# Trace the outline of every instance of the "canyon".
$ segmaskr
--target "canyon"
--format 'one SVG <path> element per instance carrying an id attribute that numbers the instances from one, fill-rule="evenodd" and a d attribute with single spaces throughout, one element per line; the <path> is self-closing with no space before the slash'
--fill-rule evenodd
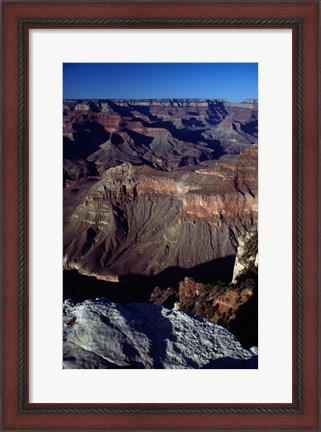
<path id="1" fill-rule="evenodd" d="M 152 276 L 172 267 L 188 269 L 204 263 L 235 255 L 238 236 L 256 224 L 258 211 L 257 190 L 254 171 L 257 164 L 257 146 L 253 146 L 229 162 L 219 163 L 214 167 L 200 169 L 193 172 L 165 172 L 146 167 L 137 167 L 127 163 L 109 169 L 104 172 L 101 179 L 92 184 L 85 180 L 79 180 L 77 191 L 74 187 L 65 191 L 64 263 L 65 268 L 76 268 L 84 274 L 95 275 L 103 280 L 115 282 L 125 280 L 128 274 Z"/>
<path id="2" fill-rule="evenodd" d="M 79 101 L 65 100 L 63 106 L 63 150 L 65 179 L 76 179 L 85 176 L 87 172 L 101 174 L 108 168 L 127 162 L 137 165 L 144 165 L 168 171 L 209 161 L 214 161 L 225 156 L 238 154 L 257 142 L 258 125 L 257 116 L 257 101 L 251 100 L 236 104 L 221 100 L 167 100 L 101 100 Z M 70 160 L 77 161 L 71 164 Z"/>
<path id="3" fill-rule="evenodd" d="M 64 294 L 67 322 L 72 322 L 71 311 L 86 310 L 89 300 L 105 306 L 109 319 L 113 309 L 139 303 L 135 314 L 151 314 L 166 315 L 168 308 L 173 311 L 171 316 L 183 321 L 204 318 L 213 326 L 224 326 L 231 338 L 237 337 L 246 350 L 257 345 L 257 331 L 247 336 L 249 327 L 257 326 L 257 267 L 258 175 L 258 107 L 256 99 L 237 103 L 212 99 L 157 99 L 149 100 L 65 100 L 63 106 L 63 160 L 64 194 L 63 213 Z M 171 367 L 169 364 L 158 366 L 151 359 L 146 363 L 139 356 L 140 367 Z M 92 367 L 113 367 L 99 360 Z M 190 362 L 177 362 L 183 367 L 192 367 Z M 69 334 L 71 326 L 66 325 L 65 331 Z M 250 320 L 242 319 L 247 312 Z M 202 367 L 210 361 L 205 359 L 202 363 Z"/>

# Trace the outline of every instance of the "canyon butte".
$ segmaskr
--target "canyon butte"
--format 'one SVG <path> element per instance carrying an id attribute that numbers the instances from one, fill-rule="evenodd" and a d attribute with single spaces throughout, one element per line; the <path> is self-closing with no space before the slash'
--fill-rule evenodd
<path id="1" fill-rule="evenodd" d="M 258 266 L 257 243 L 258 196 L 258 108 L 256 99 L 237 103 L 214 99 L 167 99 L 141 100 L 63 100 L 63 133 L 64 225 L 63 229 L 64 267 L 64 368 L 132 368 L 255 367 L 257 339 L 257 284 Z M 207 345 L 215 345 L 221 336 L 226 343 L 218 355 L 199 345 L 199 358 L 192 349 L 196 340 L 185 343 L 192 355 L 183 351 L 184 343 L 174 349 L 171 340 L 178 340 L 181 331 L 187 336 L 186 326 L 200 327 L 200 318 L 206 322 Z M 115 318 L 115 314 L 122 315 L 123 327 Z M 176 332 L 167 331 L 161 336 L 163 326 Z M 159 335 L 153 315 L 158 317 Z M 234 355 L 228 347 L 231 343 L 235 346 Z M 108 344 L 114 336 L 119 343 Z M 160 345 L 163 361 L 159 361 Z M 101 312 L 101 321 L 96 319 Z"/>

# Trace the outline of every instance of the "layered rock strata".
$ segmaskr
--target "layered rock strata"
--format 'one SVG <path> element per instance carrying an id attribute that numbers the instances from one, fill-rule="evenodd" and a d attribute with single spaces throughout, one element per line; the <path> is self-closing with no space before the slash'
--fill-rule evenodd
<path id="1" fill-rule="evenodd" d="M 104 172 L 101 180 L 92 182 L 85 179 L 79 181 L 73 188 L 65 190 L 64 214 L 64 268 L 76 268 L 85 274 L 95 275 L 100 278 L 111 281 L 124 280 L 128 274 L 151 276 L 170 268 L 182 268 L 189 269 L 200 264 L 235 255 L 239 237 L 257 224 L 257 196 L 257 146 L 253 146 L 230 162 L 217 162 L 215 167 L 200 169 L 195 172 L 175 172 L 167 173 L 146 167 L 138 167 L 125 163 Z"/>
<path id="2" fill-rule="evenodd" d="M 166 171 L 170 171 L 176 168 L 217 160 L 227 155 L 238 154 L 257 142 L 257 101 L 253 100 L 238 104 L 234 104 L 223 100 L 187 100 L 86 100 L 82 101 L 64 100 L 64 160 L 83 161 L 94 164 L 100 175 L 108 168 L 127 162 L 137 165 L 143 164 Z M 66 167 L 66 177 L 73 179 L 74 172 Z"/>

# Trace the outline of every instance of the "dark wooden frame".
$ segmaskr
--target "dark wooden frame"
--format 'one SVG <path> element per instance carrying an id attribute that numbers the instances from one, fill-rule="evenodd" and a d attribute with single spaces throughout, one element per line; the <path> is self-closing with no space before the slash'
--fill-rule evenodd
<path id="1" fill-rule="evenodd" d="M 68 430 L 74 429 L 97 430 L 165 430 L 201 430 L 206 429 L 219 430 L 319 430 L 319 409 L 318 404 L 319 382 L 318 342 L 319 330 L 318 290 L 319 276 L 319 208 L 319 138 L 318 134 L 319 114 L 319 2 L 290 1 L 274 3 L 250 2 L 221 3 L 215 2 L 128 3 L 102 2 L 63 2 L 14 2 L 4 0 L 2 5 L 3 31 L 3 74 L 2 117 L 3 121 L 2 212 L 3 275 L 2 279 L 3 351 L 2 355 L 3 401 L 3 430 L 49 429 Z M 127 27 L 198 28 L 202 27 L 247 28 L 291 28 L 293 32 L 293 172 L 293 237 L 294 241 L 293 262 L 293 308 L 294 312 L 293 339 L 293 402 L 289 404 L 69 404 L 29 404 L 28 399 L 28 149 L 28 29 L 36 27 L 83 28 L 104 27 Z"/>

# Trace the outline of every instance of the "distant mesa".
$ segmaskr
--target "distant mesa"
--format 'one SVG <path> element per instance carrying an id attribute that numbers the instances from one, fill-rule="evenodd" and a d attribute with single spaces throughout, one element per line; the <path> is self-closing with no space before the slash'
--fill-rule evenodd
<path id="1" fill-rule="evenodd" d="M 132 100 L 116 99 L 118 100 L 65 100 L 63 105 L 64 113 L 64 158 L 70 160 L 84 160 L 95 164 L 97 172 L 101 173 L 106 169 L 124 162 L 130 162 L 136 165 L 148 165 L 157 169 L 169 171 L 182 167 L 202 164 L 240 153 L 250 146 L 257 143 L 258 130 L 257 121 L 257 100 L 246 100 L 241 103 L 234 103 L 218 99 L 154 99 Z M 65 168 L 66 178 L 72 178 L 73 174 Z"/>

